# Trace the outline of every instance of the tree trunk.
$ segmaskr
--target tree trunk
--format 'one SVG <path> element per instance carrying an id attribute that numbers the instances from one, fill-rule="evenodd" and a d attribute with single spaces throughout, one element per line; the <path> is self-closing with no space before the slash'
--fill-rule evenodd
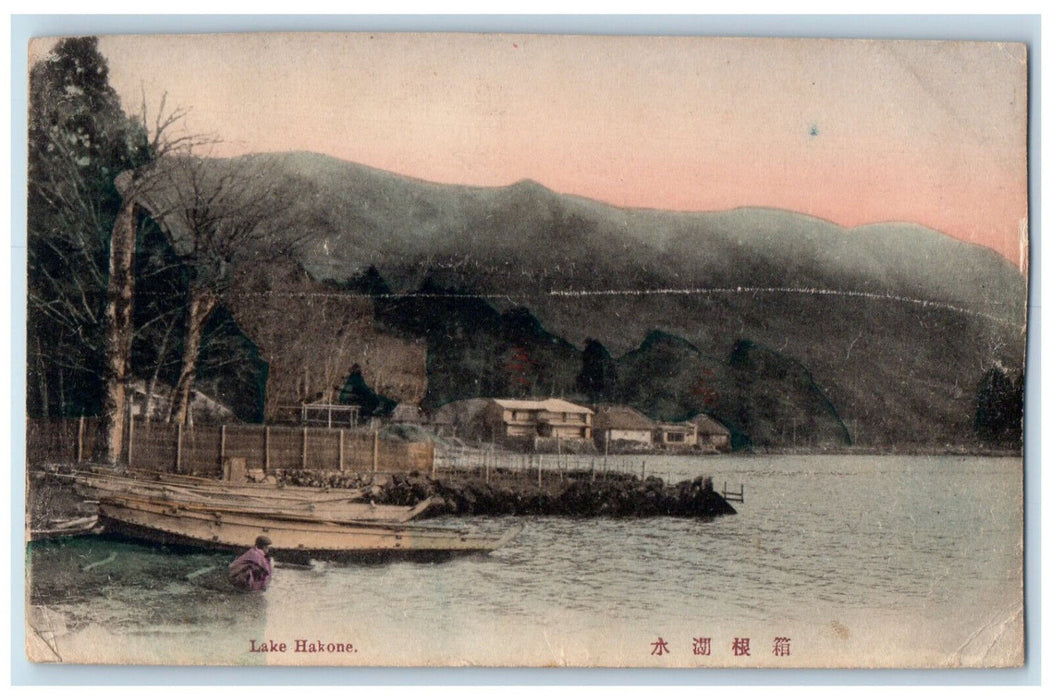
<path id="1" fill-rule="evenodd" d="M 158 349 L 158 359 L 155 364 L 147 390 L 145 400 L 143 415 L 146 422 L 150 421 L 152 414 L 155 395 L 161 369 L 167 352 L 169 340 L 175 325 L 173 320 L 167 327 L 160 346 Z"/>
<path id="2" fill-rule="evenodd" d="M 200 350 L 202 331 L 205 322 L 217 304 L 217 297 L 210 289 L 191 289 L 187 315 L 186 330 L 180 376 L 173 395 L 168 422 L 183 425 L 187 423 L 191 391 L 196 379 L 197 364 Z"/>
<path id="3" fill-rule="evenodd" d="M 49 392 L 46 362 L 43 361 L 44 355 L 39 337 L 35 338 L 37 348 L 36 352 L 37 372 L 39 378 L 38 389 L 40 396 L 41 415 L 46 418 L 50 417 L 50 412 Z"/>
<path id="4" fill-rule="evenodd" d="M 105 328 L 104 394 L 95 458 L 110 464 L 116 464 L 122 458 L 126 404 L 126 385 L 132 337 L 132 315 L 134 298 L 135 210 L 134 199 L 129 198 L 123 202 L 115 222 L 110 244 L 107 302 L 104 318 Z"/>

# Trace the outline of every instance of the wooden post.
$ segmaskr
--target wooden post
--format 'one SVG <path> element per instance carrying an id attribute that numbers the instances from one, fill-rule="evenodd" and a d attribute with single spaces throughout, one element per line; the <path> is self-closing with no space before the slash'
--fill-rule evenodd
<path id="1" fill-rule="evenodd" d="M 591 461 L 591 482 L 595 483 L 596 477 L 596 464 L 594 456 Z"/>
<path id="2" fill-rule="evenodd" d="M 436 475 L 437 469 L 437 464 L 435 458 L 435 453 L 434 442 L 431 442 L 431 475 L 433 479 Z"/>
<path id="3" fill-rule="evenodd" d="M 270 434 L 269 425 L 264 426 L 264 470 L 268 475 L 270 472 Z"/>
<path id="4" fill-rule="evenodd" d="M 83 415 L 81 415 L 78 420 L 77 448 L 76 455 L 76 460 L 78 463 L 83 461 L 83 445 L 84 433 L 85 419 Z"/>
<path id="5" fill-rule="evenodd" d="M 378 469 L 378 451 L 379 447 L 378 428 L 374 428 L 373 444 L 372 467 L 372 471 L 374 482 Z"/>
<path id="6" fill-rule="evenodd" d="M 307 465 L 307 451 L 308 429 L 305 425 L 303 428 L 302 437 L 301 464 L 302 470 L 306 471 Z"/>
<path id="7" fill-rule="evenodd" d="M 129 468 L 132 464 L 133 460 L 133 446 L 134 424 L 134 417 L 131 411 L 131 406 L 129 406 L 128 427 L 129 434 L 128 435 L 128 448 L 127 459 Z"/>
<path id="8" fill-rule="evenodd" d="M 181 465 L 182 447 L 182 441 L 183 427 L 181 423 L 177 423 L 176 440 L 176 454 L 175 467 L 176 473 L 181 473 L 182 469 Z"/>
<path id="9" fill-rule="evenodd" d="M 219 463 L 222 470 L 225 459 L 226 431 L 226 427 L 224 423 L 221 427 L 220 435 L 219 458 Z"/>
<path id="10" fill-rule="evenodd" d="M 645 460 L 642 460 L 641 471 L 641 479 L 645 481 L 645 469 L 646 465 Z"/>
<path id="11" fill-rule="evenodd" d="M 543 455 L 538 455 L 537 469 L 537 473 L 538 487 L 541 487 L 542 483 L 542 471 Z"/>
<path id="12" fill-rule="evenodd" d="M 344 459 L 344 430 L 342 427 L 339 431 L 339 471 L 343 472 L 345 468 Z"/>

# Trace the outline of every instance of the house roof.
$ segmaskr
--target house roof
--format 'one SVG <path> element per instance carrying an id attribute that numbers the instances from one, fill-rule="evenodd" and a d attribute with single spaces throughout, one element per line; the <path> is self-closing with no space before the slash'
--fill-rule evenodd
<path id="1" fill-rule="evenodd" d="M 706 414 L 700 414 L 689 421 L 697 426 L 699 434 L 708 434 L 713 435 L 718 434 L 729 435 L 730 431 L 723 425 Z"/>
<path id="2" fill-rule="evenodd" d="M 503 408 L 514 410 L 543 410 L 555 413 L 583 413 L 590 414 L 594 412 L 589 408 L 571 403 L 562 399 L 551 398 L 542 400 L 496 399 L 491 400 Z"/>
<path id="3" fill-rule="evenodd" d="M 596 415 L 595 422 L 595 429 L 636 430 L 652 430 L 656 425 L 654 421 L 638 411 L 628 406 L 618 405 L 600 405 L 595 408 Z"/>
<path id="4" fill-rule="evenodd" d="M 697 428 L 692 422 L 663 422 L 658 424 L 659 428 L 667 432 L 674 432 L 678 431 L 689 432 L 694 432 Z"/>

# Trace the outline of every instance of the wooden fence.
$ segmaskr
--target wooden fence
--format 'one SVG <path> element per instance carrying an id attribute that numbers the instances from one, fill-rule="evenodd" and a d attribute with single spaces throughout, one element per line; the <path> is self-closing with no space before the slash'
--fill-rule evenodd
<path id="1" fill-rule="evenodd" d="M 259 469 L 269 474 L 280 470 L 319 470 L 345 472 L 382 472 L 430 471 L 434 464 L 434 448 L 431 443 L 394 441 L 380 438 L 376 432 L 346 429 L 248 424 L 180 426 L 136 419 L 127 423 L 124 458 L 136 469 L 195 474 L 221 474 L 224 462 L 231 458 L 244 458 L 247 470 Z M 35 420 L 28 421 L 26 446 L 28 464 L 90 461 L 94 452 L 98 425 L 98 418 Z"/>

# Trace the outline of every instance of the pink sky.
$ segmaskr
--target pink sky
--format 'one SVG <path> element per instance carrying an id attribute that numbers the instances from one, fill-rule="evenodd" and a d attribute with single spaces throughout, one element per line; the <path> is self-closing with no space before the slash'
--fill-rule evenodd
<path id="1" fill-rule="evenodd" d="M 218 154 L 305 149 L 436 182 L 499 186 L 529 177 L 554 190 L 626 206 L 698 211 L 753 205 L 788 208 L 851 226 L 886 221 L 914 221 L 964 240 L 988 245 L 1018 264 L 1026 221 L 1026 52 L 1020 44 L 977 43 L 415 34 L 249 34 L 170 37 L 103 37 L 99 47 L 110 63 L 111 81 L 130 112 L 138 109 L 143 91 L 153 109 L 166 91 L 168 104 L 191 108 L 188 129 L 217 135 L 223 142 Z"/>

